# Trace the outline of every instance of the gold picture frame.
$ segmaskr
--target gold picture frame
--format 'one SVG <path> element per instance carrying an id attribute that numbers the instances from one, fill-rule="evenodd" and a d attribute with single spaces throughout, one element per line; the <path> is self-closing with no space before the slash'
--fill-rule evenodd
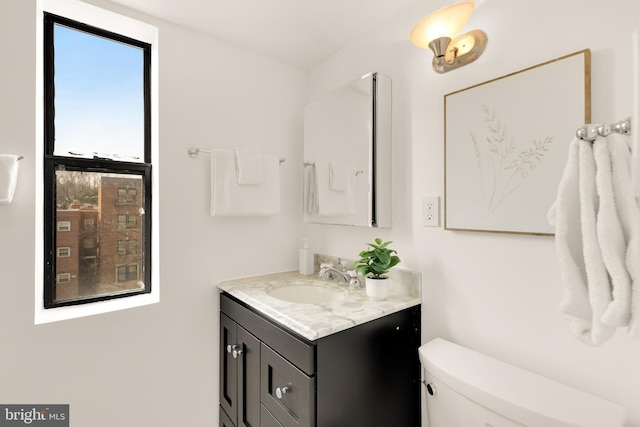
<path id="1" fill-rule="evenodd" d="M 444 95 L 445 123 L 445 188 L 444 229 L 453 230 L 553 236 L 553 226 L 546 221 L 546 213 L 555 199 L 557 188 L 568 156 L 568 146 L 577 128 L 591 120 L 590 83 L 590 50 L 585 49 L 491 80 Z"/>

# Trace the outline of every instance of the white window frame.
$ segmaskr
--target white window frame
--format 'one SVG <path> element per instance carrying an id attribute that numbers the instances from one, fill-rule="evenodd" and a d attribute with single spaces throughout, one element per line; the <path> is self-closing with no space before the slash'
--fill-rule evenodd
<path id="1" fill-rule="evenodd" d="M 78 0 L 37 0 L 36 13 L 36 87 L 35 107 L 36 111 L 35 166 L 36 184 L 35 229 L 35 269 L 34 324 L 41 324 L 127 309 L 152 304 L 159 302 L 160 294 L 159 262 L 160 258 L 159 241 L 159 192 L 158 188 L 159 166 L 159 105 L 158 100 L 159 92 L 158 29 L 154 26 L 89 4 Z M 44 12 L 48 12 L 151 44 L 151 124 L 152 180 L 152 216 L 153 220 L 151 272 L 153 285 L 150 293 L 92 303 L 45 309 L 43 296 L 44 286 L 43 226 L 44 222 L 42 201 L 44 200 L 43 169 L 44 143 L 44 109 L 43 42 L 44 38 L 43 23 Z"/>
<path id="2" fill-rule="evenodd" d="M 57 231 L 63 231 L 61 232 L 71 231 L 71 222 L 69 221 L 58 221 L 57 224 Z"/>

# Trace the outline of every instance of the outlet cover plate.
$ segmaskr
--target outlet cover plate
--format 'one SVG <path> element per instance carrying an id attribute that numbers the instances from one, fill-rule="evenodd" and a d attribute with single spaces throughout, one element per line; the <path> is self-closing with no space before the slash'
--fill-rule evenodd
<path id="1" fill-rule="evenodd" d="M 428 227 L 439 227 L 440 223 L 439 219 L 440 217 L 440 196 L 427 196 L 423 197 L 422 210 L 422 218 L 423 226 Z"/>

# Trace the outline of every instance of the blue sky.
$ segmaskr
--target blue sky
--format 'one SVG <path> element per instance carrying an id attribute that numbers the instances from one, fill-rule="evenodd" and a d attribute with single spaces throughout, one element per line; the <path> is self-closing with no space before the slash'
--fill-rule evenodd
<path id="1" fill-rule="evenodd" d="M 68 155 L 68 152 L 94 153 L 136 157 L 143 162 L 143 125 L 144 121 L 143 100 L 143 74 L 144 58 L 142 49 L 58 25 L 54 25 L 55 58 L 55 97 L 56 115 L 55 122 L 56 132 L 55 155 Z"/>

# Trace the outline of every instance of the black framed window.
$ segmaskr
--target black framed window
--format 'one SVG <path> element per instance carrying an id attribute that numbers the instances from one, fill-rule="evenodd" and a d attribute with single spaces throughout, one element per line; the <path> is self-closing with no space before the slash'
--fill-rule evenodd
<path id="1" fill-rule="evenodd" d="M 44 261 L 44 308 L 88 303 L 151 292 L 151 99 L 151 45 L 134 39 L 49 13 L 44 13 Z M 135 241 L 135 250 L 128 244 L 126 265 L 122 266 L 120 241 Z M 56 251 L 60 248 L 81 247 L 85 251 Z M 72 224 L 85 224 L 81 230 Z M 65 288 L 57 287 L 64 282 Z"/>

